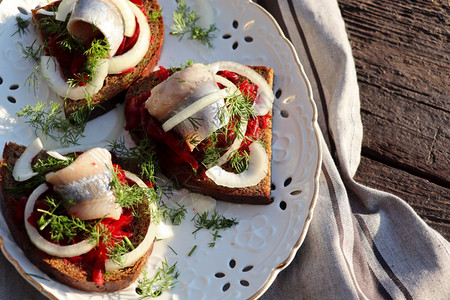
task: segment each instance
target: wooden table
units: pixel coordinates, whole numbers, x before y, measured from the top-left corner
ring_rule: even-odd
[[[361,99],[361,112],[364,131],[361,163],[355,179],[365,185],[397,195],[409,203],[413,208],[428,224],[450,241],[450,43],[450,2],[446,0],[389,1],[381,0],[338,0],[348,33],[355,60]]]

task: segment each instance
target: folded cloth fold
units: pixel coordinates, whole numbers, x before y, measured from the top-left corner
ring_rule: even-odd
[[[261,299],[450,299],[450,244],[421,219],[405,201],[393,195],[365,187],[352,180],[360,161],[362,134],[359,95],[355,67],[343,19],[336,0],[261,0],[257,1],[272,14],[295,47],[313,88],[314,98],[319,110],[319,123],[322,133],[323,161],[318,200],[307,236],[291,265],[282,272]]]

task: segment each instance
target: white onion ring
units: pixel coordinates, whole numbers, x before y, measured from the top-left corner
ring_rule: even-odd
[[[51,11],[48,11],[42,8],[39,8],[37,11],[37,13],[48,16],[55,16],[55,12]]]
[[[105,271],[109,272],[121,269],[132,265],[138,261],[148,250],[152,245],[155,239],[156,226],[152,222],[147,230],[146,235],[144,239],[136,248],[129,252],[121,256],[120,260],[123,264],[119,264],[115,261],[110,259],[106,259],[105,264]]]
[[[186,107],[178,113],[173,116],[166,121],[162,125],[163,130],[166,132],[174,128],[174,127],[190,117],[199,111],[212,104],[224,98],[228,95],[228,91],[226,89],[222,89],[205,96],[200,99]]]
[[[230,147],[217,161],[217,165],[220,166],[227,162],[230,158],[231,157],[230,155],[240,147],[242,142],[245,138],[245,134],[247,129],[248,120],[242,120],[240,128],[239,126],[239,131],[238,135],[235,139]]]
[[[207,176],[217,184],[217,185],[234,188],[239,188],[257,185],[267,174],[269,165],[268,157],[265,148],[259,143],[253,142],[249,147],[250,153],[248,169],[243,172],[238,174],[226,171],[219,166],[215,166],[209,169],[205,172]]]
[[[135,18],[135,14],[131,8],[128,4],[131,2],[128,0],[108,0],[110,1],[117,7],[122,17],[124,24],[124,35],[128,37],[130,37],[134,34],[136,27]]]
[[[14,166],[12,174],[16,181],[21,182],[29,179],[33,177],[39,173],[33,172],[31,164],[34,157],[43,149],[43,145],[40,139],[41,138],[37,138],[33,141],[29,145],[17,160]]]
[[[136,248],[129,252],[121,256],[120,260],[123,264],[119,264],[115,261],[108,258],[105,262],[105,271],[109,272],[121,269],[132,265],[140,259],[148,250],[152,245],[155,239],[157,230],[156,229],[156,225],[151,222],[150,221],[150,225],[145,236],[143,240]],[[147,185],[139,177],[132,173],[128,171],[124,170],[126,178],[136,183],[140,187],[147,188]],[[156,205],[152,204],[152,208]]]
[[[216,75],[215,73],[214,77],[217,82],[230,89],[230,93],[232,94],[237,93],[235,94],[240,95],[241,93],[239,89],[237,88],[235,84],[226,78],[222,77],[224,76]]]
[[[147,19],[143,12],[135,5],[130,2],[129,5],[137,18],[140,30],[139,36],[134,46],[130,50],[125,53],[121,55],[115,56],[109,59],[109,65],[108,74],[119,74],[126,70],[136,66],[145,56],[150,45],[151,34]]]
[[[47,154],[50,156],[59,160],[67,161],[69,159],[65,156],[64,156],[58,152],[56,151],[47,151]]]
[[[73,9],[77,1],[78,0],[62,0],[58,6],[58,9],[56,13],[55,19],[59,21],[65,21],[67,17],[68,14],[73,11]]]
[[[60,97],[69,98],[73,100],[85,99],[87,96],[96,94],[103,86],[103,82],[107,75],[108,67],[108,59],[102,59],[99,63],[92,80],[84,86],[72,87],[64,80],[60,72],[60,66],[56,59],[52,56],[41,56],[40,66],[42,71],[43,76],[48,82],[53,91],[55,91]]]
[[[258,93],[257,98],[253,107],[256,115],[261,116],[266,115],[272,108],[274,99],[274,95],[272,89],[267,82],[262,76],[252,69],[247,66],[235,62],[229,61],[219,61],[208,65],[212,73],[215,74],[219,71],[225,71],[223,70],[231,71],[247,78],[251,81],[258,86]]]
[[[24,221],[27,232],[30,239],[35,246],[39,249],[45,252],[50,255],[58,257],[72,257],[81,255],[86,253],[93,249],[96,244],[88,239],[86,239],[78,243],[66,246],[62,246],[52,243],[48,241],[39,234],[38,230],[29,223],[28,220],[29,217],[33,211],[36,200],[38,199],[40,195],[47,191],[48,187],[46,183],[43,183],[35,189],[29,197],[26,204],[24,214]]]

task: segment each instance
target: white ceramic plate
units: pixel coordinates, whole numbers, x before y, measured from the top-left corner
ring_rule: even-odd
[[[233,228],[223,231],[214,248],[208,246],[212,234],[205,229],[192,236],[194,227],[188,215],[182,226],[174,227],[175,234],[173,238],[157,243],[148,265],[150,273],[166,257],[170,265],[176,261],[180,279],[173,290],[162,295],[161,299],[233,299],[256,298],[264,293],[280,271],[290,263],[305,237],[318,193],[318,179],[321,161],[321,151],[318,137],[317,114],[310,86],[292,45],[286,40],[274,19],[260,7],[250,1],[228,0],[202,1],[186,1],[190,7],[198,9],[205,23],[215,22],[218,28],[214,42],[215,48],[210,49],[194,41],[171,36],[172,15],[176,7],[176,0],[161,1],[165,23],[166,37],[159,65],[166,66],[177,66],[189,59],[206,63],[222,60],[230,60],[250,65],[265,65],[273,68],[275,72],[274,90],[276,95],[273,114],[273,122],[272,195],[274,202],[267,206],[254,206],[218,203],[218,211],[227,217],[235,217],[239,224]],[[27,104],[33,105],[39,100],[58,100],[42,79],[37,90],[29,89],[24,84],[34,67],[33,61],[24,60],[19,45],[30,46],[37,37],[33,31],[24,35],[12,34],[17,30],[15,17],[30,18],[30,9],[38,5],[40,1],[24,0],[3,0],[0,6],[0,108],[0,144],[10,141],[26,145],[34,139],[34,132],[24,121],[15,117],[16,113]],[[0,234],[3,240],[2,251],[24,277],[41,292],[49,297],[61,299],[136,299],[135,285],[121,292],[104,295],[80,292],[51,280],[31,264],[14,242],[0,214]],[[86,136],[81,142],[87,144],[100,144],[116,135],[117,122],[121,122],[122,107],[113,111],[93,121],[88,125]],[[50,141],[46,141],[46,148],[60,147]],[[198,247],[192,256],[187,256],[194,245]]]

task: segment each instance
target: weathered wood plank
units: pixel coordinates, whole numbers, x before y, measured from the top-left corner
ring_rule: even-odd
[[[428,1],[373,1],[339,0],[341,10],[346,23],[355,59],[360,87],[362,115],[365,128],[363,144],[365,148],[370,150],[370,155],[376,155],[380,160],[383,156],[390,162],[397,161],[398,165],[421,174],[429,174],[437,183],[450,185],[450,168],[448,163],[450,159],[450,100],[449,96],[450,76],[449,72],[450,60],[448,5]]]
[[[338,0],[348,33],[356,64],[361,102],[361,113],[364,130],[362,161],[356,177],[358,181],[375,188],[393,193],[405,199],[426,222],[450,240],[450,200],[449,196],[450,178],[450,38],[450,3],[444,0],[394,1],[372,0]]]
[[[367,186],[384,191],[389,192],[401,198],[411,205],[415,212],[424,219],[427,224],[442,234],[448,240],[450,240],[450,189],[432,183],[424,179],[376,161],[363,157],[359,168],[355,176],[355,180]]]

